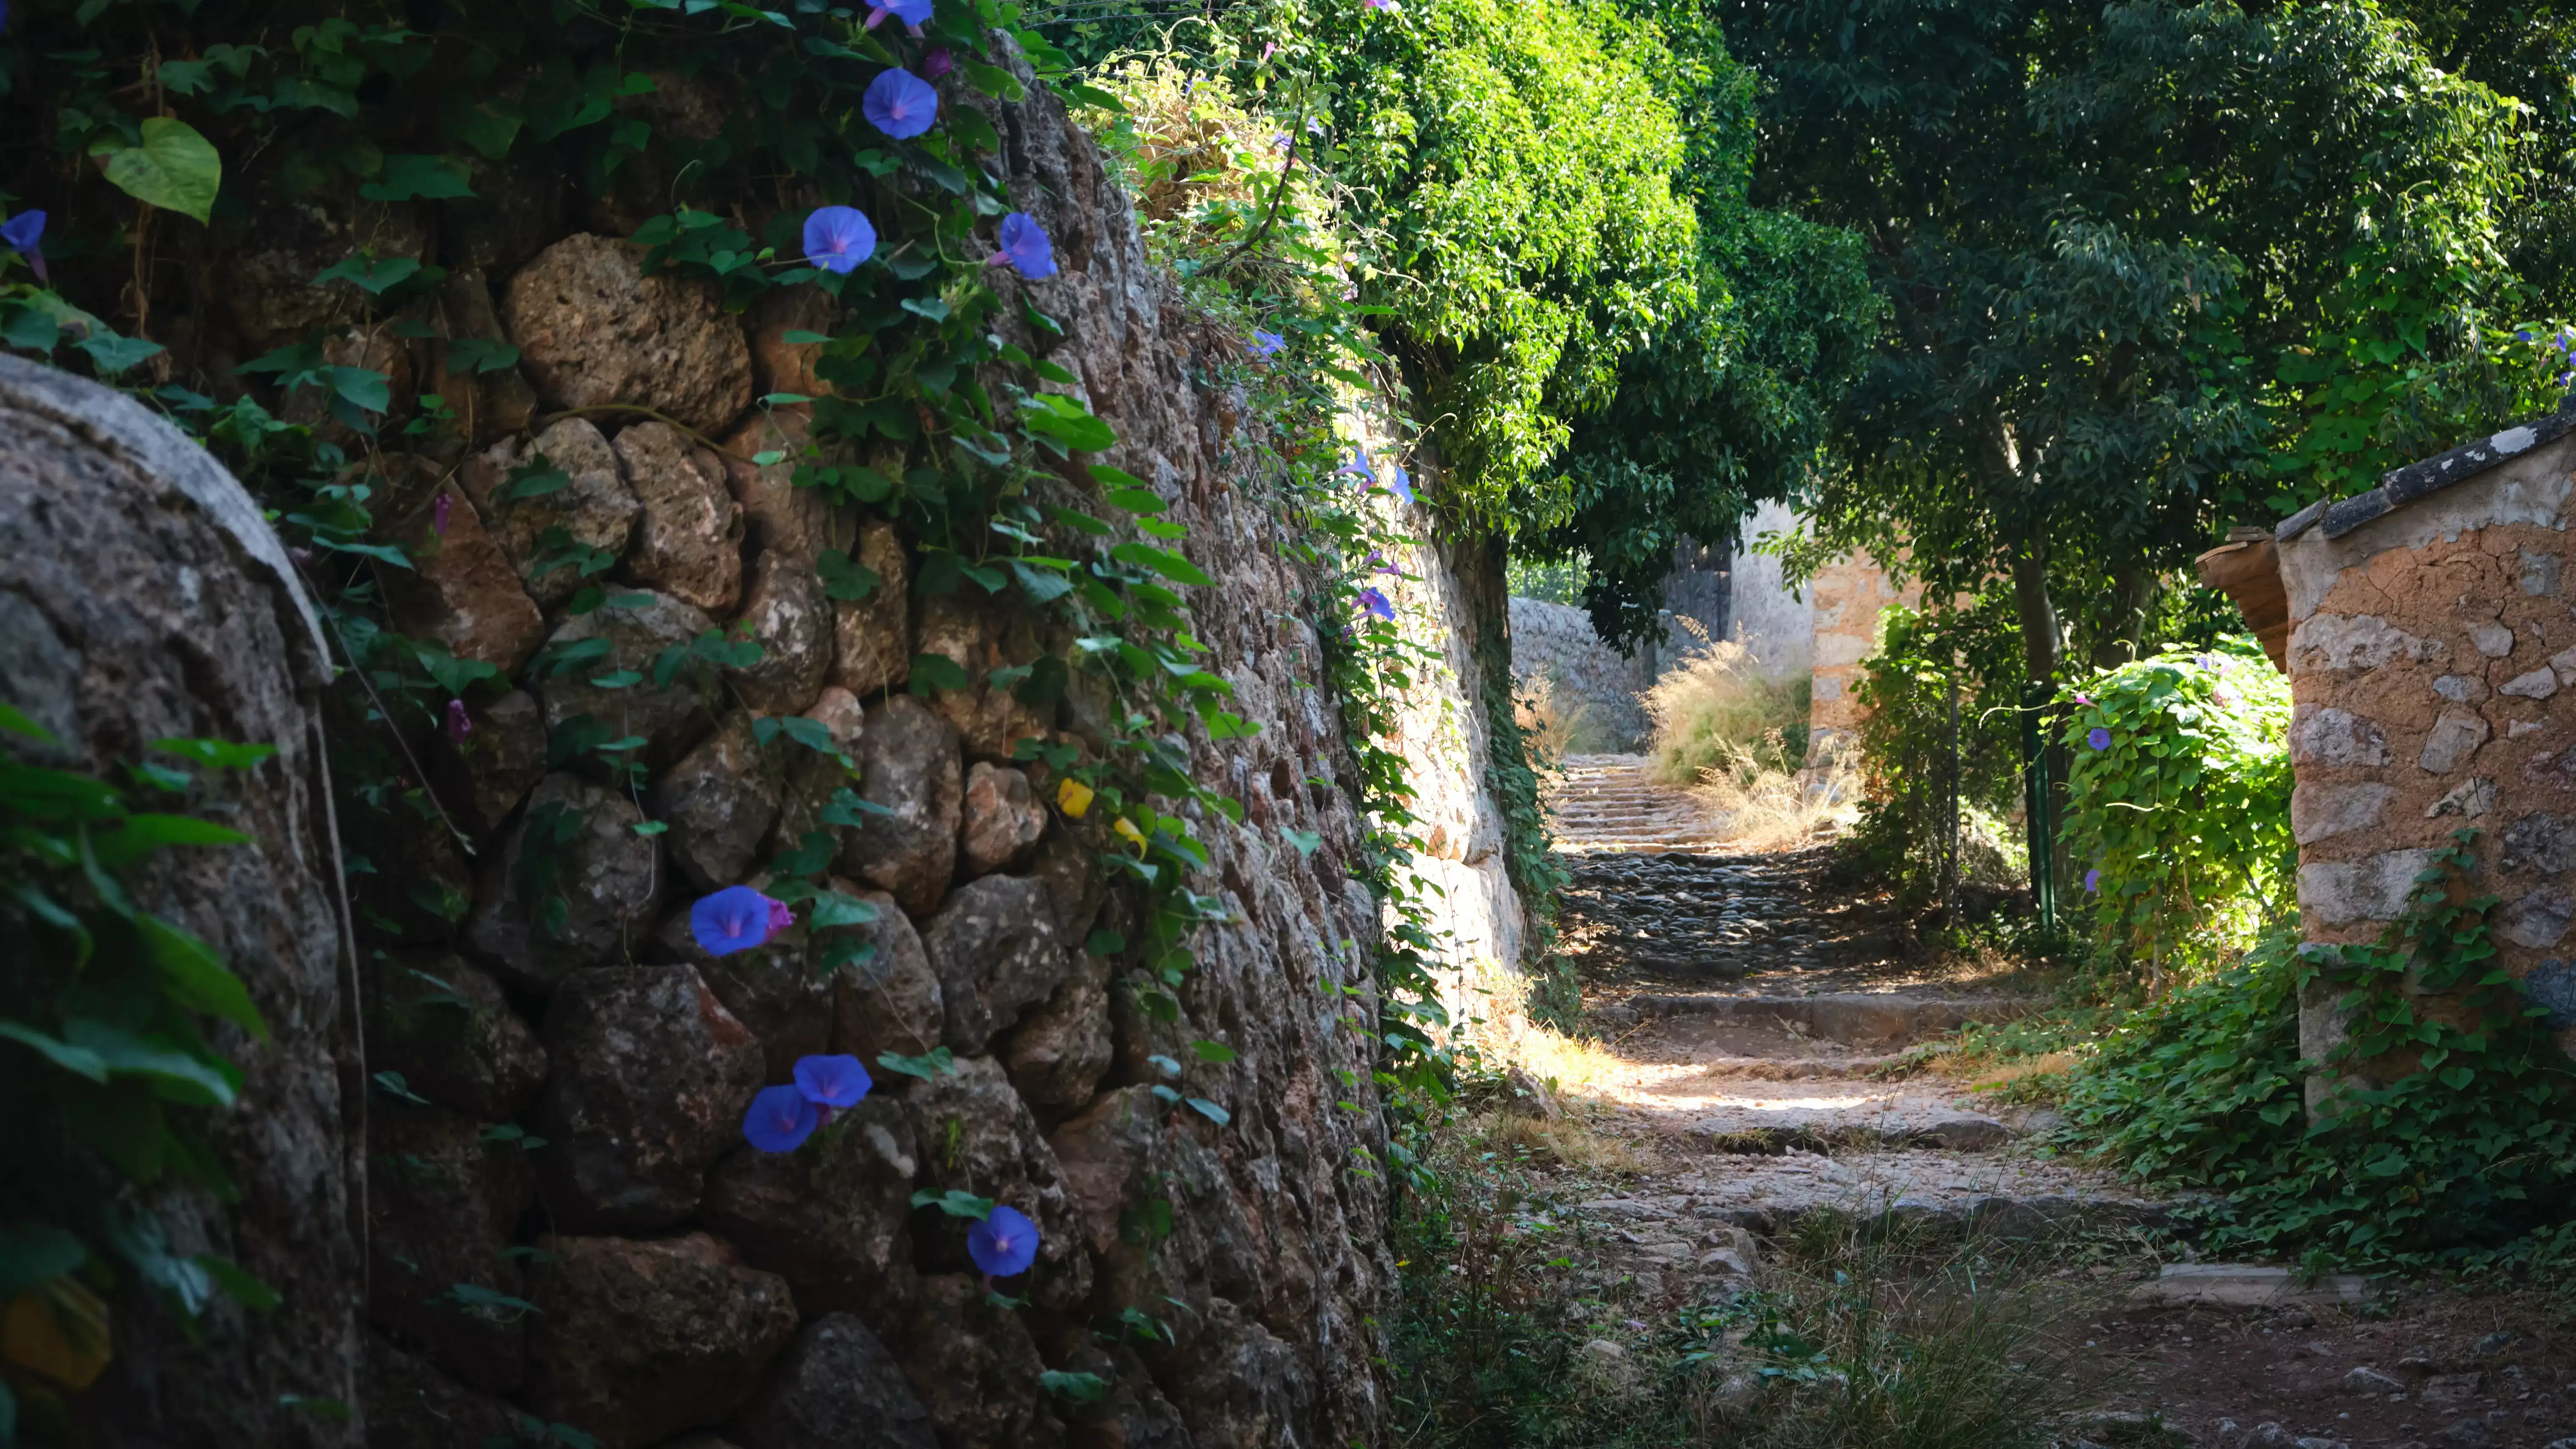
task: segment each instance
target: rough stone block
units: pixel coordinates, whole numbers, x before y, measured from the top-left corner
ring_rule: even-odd
[[[2299,872],[2298,898],[2303,909],[2313,913],[2320,923],[2331,926],[2396,919],[2404,910],[2415,887],[2415,876],[2429,866],[2434,852],[2420,848],[2386,852],[2351,862],[2326,862],[2303,865]]]
[[[1047,827],[1047,812],[1037,801],[1025,772],[1013,766],[977,761],[967,770],[962,806],[961,849],[964,873],[975,877],[1019,863],[1034,849]]]
[[[2449,791],[2424,810],[2424,818],[2451,816],[2473,819],[2482,817],[2492,809],[2498,796],[2494,780],[2479,775],[2463,782]]]
[[[924,1279],[919,1303],[902,1333],[892,1336],[892,1346],[916,1394],[949,1445],[1006,1445],[1053,1449],[1064,1444],[1063,1427],[1040,1396],[1039,1376],[1045,1369],[1021,1315],[991,1306],[980,1282],[962,1273]]]
[[[436,641],[460,659],[491,664],[506,678],[516,674],[544,639],[544,621],[512,557],[486,529],[475,504],[462,488],[440,487],[395,536],[413,560],[414,568],[381,570],[386,602],[396,627],[407,634]],[[448,498],[443,532],[437,527],[438,497]]]
[[[765,1367],[787,1346],[798,1321],[787,1282],[745,1266],[715,1237],[694,1233],[655,1242],[596,1237],[559,1237],[546,1241],[555,1261],[533,1272],[538,1313],[530,1320],[530,1376],[522,1401],[542,1416],[593,1433],[601,1449],[638,1449],[684,1430],[721,1422],[752,1394]]]
[[[472,1388],[503,1394],[518,1386],[523,1371],[524,1313],[458,1291],[460,1286],[518,1299],[523,1294],[522,1269],[506,1251],[536,1190],[529,1154],[515,1144],[484,1141],[482,1122],[442,1108],[379,1103],[368,1114],[369,1319],[378,1327],[428,1354]]]
[[[724,1007],[759,1041],[768,1081],[787,1082],[797,1059],[826,1051],[832,1026],[833,980],[814,969],[807,928],[801,923],[773,936],[761,946],[717,958],[696,944],[685,908],[665,917],[651,944],[651,956],[658,961],[693,965]],[[767,878],[759,876],[752,884],[763,887]]]
[[[2576,902],[2564,888],[2544,883],[2504,908],[2498,933],[2511,942],[2532,949],[2547,949],[2558,944],[2576,918]]]
[[[921,1161],[906,1107],[881,1086],[853,1108],[838,1114],[794,1153],[768,1153],[744,1145],[719,1164],[708,1183],[705,1220],[735,1243],[747,1262],[787,1278],[808,1311],[853,1310],[882,1327],[897,1322],[914,1283],[910,1198]]]
[[[2498,687],[2498,693],[2508,696],[2540,700],[2548,699],[2558,691],[2558,680],[2553,668],[2543,667],[2526,672]]]
[[[918,625],[917,653],[946,657],[962,667],[970,682],[964,689],[937,691],[931,705],[955,726],[968,754],[998,760],[1011,758],[1021,738],[1043,738],[1049,731],[1052,714],[1020,701],[1010,689],[991,685],[989,677],[996,669],[1033,664],[1044,652],[1033,616],[1006,603],[1008,596],[983,597],[980,590],[963,589],[924,600]]]
[[[928,1412],[912,1392],[900,1366],[862,1322],[853,1314],[835,1313],[805,1324],[770,1380],[740,1416],[745,1449],[939,1449]]]
[[[547,1056],[534,1031],[515,1013],[494,978],[445,949],[369,952],[363,958],[365,1048],[369,1072],[398,1071],[414,1092],[483,1121],[509,1121],[526,1108],[546,1079]]]
[[[941,1043],[945,1027],[945,1009],[941,985],[913,923],[890,894],[864,891],[847,881],[834,880],[834,889],[869,902],[878,911],[875,922],[843,929],[868,941],[875,949],[868,960],[847,967],[835,978],[833,1049],[873,1064],[885,1053],[919,1057]]]
[[[545,774],[546,740],[541,708],[533,696],[519,689],[492,699],[467,700],[468,729],[461,741],[443,729],[432,746],[431,773],[440,797],[465,828],[484,836],[496,831]]]
[[[2492,728],[2482,716],[2447,711],[2437,720],[2418,757],[2418,768],[2437,775],[2450,773],[2471,757],[2492,734]]]
[[[1050,1118],[1059,1118],[1089,1103],[1092,1092],[1113,1058],[1108,994],[1109,962],[1076,952],[1071,957],[1074,970],[1045,1002],[1029,1013],[1010,1035],[1002,1053],[1012,1081],[1028,1104]]]
[[[835,661],[832,682],[863,698],[908,679],[913,649],[909,613],[909,563],[891,524],[873,520],[861,525],[856,546],[847,551],[854,562],[876,573],[879,583],[861,600],[835,600]]]
[[[2302,705],[2296,707],[2290,733],[2293,763],[2372,767],[2386,764],[2389,758],[2385,735],[2378,725],[2339,708]]]
[[[1041,1229],[1041,1247],[1024,1290],[1046,1307],[1068,1307],[1083,1300],[1092,1285],[1091,1265],[1082,1226],[1052,1147],[999,1064],[984,1056],[957,1059],[954,1071],[908,1085],[902,1099],[923,1152],[924,1185],[937,1191],[962,1190],[997,1199],[1028,1215]],[[931,1260],[961,1270],[968,1269],[962,1220],[951,1219],[931,1230],[926,1245]]]
[[[2398,793],[2392,786],[2376,783],[2336,784],[2302,781],[2293,788],[2291,815],[2294,839],[2301,845],[2381,824],[2386,806]]]
[[[703,433],[719,434],[729,429],[751,402],[750,353],[739,322],[723,310],[717,289],[704,280],[669,271],[646,276],[640,267],[640,247],[583,233],[556,242],[515,273],[506,288],[501,310],[530,378],[548,402],[564,410],[618,404],[649,406]]]
[[[815,703],[833,663],[833,615],[821,581],[809,563],[781,550],[761,555],[735,632],[761,646],[761,658],[750,666],[727,669],[727,676],[746,706],[758,714],[786,714],[804,711]]]
[[[566,557],[565,544],[584,553],[602,552],[612,560],[627,552],[643,510],[624,480],[615,455],[605,437],[585,418],[558,419],[525,446],[506,441],[467,459],[458,476],[513,563],[528,594],[549,611],[567,602],[586,581],[579,565],[546,567],[555,558]],[[525,484],[513,481],[513,473],[547,469],[563,474],[569,484],[518,497]],[[555,529],[564,531],[561,539],[548,539]]]
[[[2561,816],[2535,811],[2509,823],[2502,832],[2499,865],[2506,873],[2532,869],[2552,875],[2576,868],[2576,815]]]
[[[2447,652],[2440,642],[2421,639],[2374,615],[2348,616],[2320,612],[2300,623],[2290,641],[2291,667],[2298,672],[2366,670],[2381,668],[2399,659],[2422,660]]]
[[[633,833],[643,814],[624,796],[566,775],[549,775],[533,791],[526,814],[498,855],[488,856],[465,937],[469,946],[515,986],[543,992],[569,970],[619,959],[649,930],[662,895],[659,840]]]
[[[657,781],[648,795],[652,815],[670,826],[666,838],[673,863],[701,894],[742,880],[779,815],[785,767],[781,746],[763,747],[757,743],[751,717],[737,712]]]
[[[642,516],[634,547],[621,564],[624,578],[668,594],[717,616],[730,612],[741,593],[744,518],[729,489],[727,475],[719,457],[666,423],[646,420],[624,428],[611,443],[629,487],[641,505]]]
[[[2473,623],[2466,630],[2470,643],[2479,653],[2491,658],[2501,658],[2510,654],[2514,646],[2514,634],[2511,628],[2490,620]]]
[[[712,730],[722,694],[715,666],[700,658],[686,656],[664,683],[657,679],[657,661],[667,649],[684,648],[716,626],[705,613],[678,599],[651,593],[647,602],[632,606],[609,606],[567,620],[547,642],[550,650],[562,651],[595,639],[607,642],[607,651],[537,683],[550,734],[577,716],[588,715],[615,737],[642,737],[645,742],[632,756],[652,772],[667,768]]]
[[[932,969],[939,979],[946,1013],[945,1040],[953,1051],[969,1055],[980,1053],[993,1036],[1018,1021],[1024,1011],[1053,995],[1071,972],[1072,962],[1056,928],[1050,901],[1042,884],[1027,877],[986,876],[957,889],[923,930],[923,941]]]
[[[739,1140],[743,1115],[763,1080],[764,1058],[750,1031],[728,1012],[692,966],[672,965],[588,970],[571,975],[555,991],[545,1027],[554,1072],[536,1108],[537,1129],[549,1144],[540,1155],[540,1185],[557,1225],[574,1230],[647,1231],[680,1222],[697,1209],[707,1167]]]
[[[890,891],[915,918],[928,916],[943,898],[954,870],[962,811],[963,780],[956,729],[917,699],[901,694],[868,710],[861,748],[860,796],[886,809],[848,833],[837,858],[837,869]]]

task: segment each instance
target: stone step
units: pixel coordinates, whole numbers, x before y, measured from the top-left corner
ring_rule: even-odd
[[[1911,1040],[1952,1030],[1967,1023],[2004,1021],[2030,1014],[2043,1004],[2028,998],[1928,998],[1889,993],[1837,993],[1806,996],[1692,994],[1640,994],[1625,1002],[1642,1017],[1708,1016],[1730,1023],[1786,1026],[1826,1040],[1870,1044]]]

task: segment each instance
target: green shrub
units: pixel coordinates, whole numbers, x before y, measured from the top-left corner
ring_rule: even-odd
[[[2295,850],[2288,821],[2292,781],[2286,741],[2291,691],[2251,638],[2238,636],[2207,652],[2172,650],[2096,675],[2061,694],[2062,741],[2071,760],[2064,834],[2078,887],[2088,893],[2098,934],[2148,964],[2154,980],[2175,955],[2209,961],[2245,948],[2259,929],[2292,909]]]
[[[1955,769],[1963,823],[1979,814],[2004,818],[2019,809],[2021,764],[2018,719],[2008,687],[1983,688],[1982,680],[2011,680],[2017,647],[2012,638],[2008,602],[2000,610],[1982,601],[1969,609],[1932,613],[1892,605],[1881,615],[1879,647],[1865,662],[1853,692],[1866,714],[1857,732],[1864,794],[1860,820],[1846,847],[1845,865],[1854,875],[1891,887],[1908,908],[1919,908],[1938,897],[1943,870],[1955,846],[1949,843],[1949,794]],[[1953,752],[1951,692],[1958,689],[1955,758]],[[2015,840],[2010,867],[2025,868],[2025,852]]]
[[[1700,783],[1714,773],[1734,777],[1750,773],[1795,771],[1806,756],[1811,680],[1804,674],[1781,676],[1760,670],[1740,643],[1719,641],[1663,675],[1642,697],[1653,726],[1652,753],[1657,774],[1674,783]]]

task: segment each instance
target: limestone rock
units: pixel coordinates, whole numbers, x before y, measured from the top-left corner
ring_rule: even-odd
[[[726,431],[751,402],[750,355],[739,323],[723,311],[716,288],[701,279],[669,273],[643,275],[639,248],[604,237],[580,233],[552,245],[513,275],[504,294],[503,313],[530,377],[548,402],[564,410],[618,403],[651,407],[705,434]]]
[[[930,915],[944,895],[954,869],[962,807],[962,774],[955,728],[915,698],[895,696],[868,710],[860,754],[862,776],[858,794],[889,812],[869,815],[864,824],[849,834],[837,856],[837,869],[890,891],[915,918]]]
[[[953,1051],[967,1055],[981,1053],[992,1036],[1017,1022],[1025,1010],[1052,996],[1073,966],[1057,930],[1044,885],[1026,877],[986,876],[957,889],[923,930],[923,941],[932,969],[939,979],[946,1013],[945,1040]]]
[[[2492,735],[2492,728],[2481,715],[2446,712],[2436,723],[2418,757],[2419,767],[2433,774],[2447,774],[2464,762]]]
[[[834,1313],[805,1324],[768,1384],[740,1416],[746,1449],[939,1449],[928,1413],[913,1394],[900,1367],[864,1323],[850,1313]]]
[[[2450,790],[2423,811],[2425,819],[2453,815],[2471,819],[2483,817],[2493,808],[2497,798],[2497,788],[2493,780],[2481,776],[2471,778]]]
[[[368,1449],[454,1449],[496,1442],[517,1443],[517,1412],[503,1400],[472,1391],[375,1333],[365,1334],[360,1378],[360,1407],[365,1417]]]
[[[549,1007],[545,1034],[555,1069],[536,1110],[537,1131],[549,1141],[540,1158],[540,1186],[558,1225],[575,1230],[650,1230],[679,1222],[697,1210],[706,1169],[739,1138],[743,1113],[762,1082],[764,1063],[758,1044],[689,965],[596,969],[574,973],[559,986]]]
[[[1503,1083],[1504,1093],[1500,1106],[1504,1114],[1544,1121],[1560,1120],[1564,1112],[1553,1090],[1528,1069],[1516,1065],[1505,1071]]]
[[[1048,1449],[1064,1444],[1062,1428],[1040,1397],[1039,1376],[1045,1369],[1021,1315],[991,1306],[977,1279],[960,1273],[927,1278],[905,1331],[890,1338],[914,1391],[950,1446],[1006,1445]]]
[[[1027,872],[1046,886],[1065,942],[1078,946],[1086,942],[1106,896],[1106,883],[1097,856],[1097,847],[1073,821],[1065,821],[1043,838]]]
[[[1175,1113],[1140,1083],[1106,1092],[1082,1113],[1057,1128],[1049,1139],[1073,1207],[1076,1229],[1097,1258],[1107,1301],[1142,1302],[1167,1294],[1203,1304],[1213,1295],[1245,1302],[1261,1302],[1267,1294],[1265,1267],[1254,1231],[1216,1153],[1198,1138],[1198,1128],[1175,1126]],[[1127,1213],[1155,1196],[1173,1203],[1172,1236],[1150,1250],[1128,1241],[1122,1227]]]
[[[607,652],[538,682],[550,734],[578,715],[588,715],[609,731],[609,737],[642,736],[646,742],[631,756],[653,772],[670,766],[711,731],[721,690],[715,667],[701,658],[687,658],[663,685],[655,680],[656,660],[665,650],[684,647],[715,626],[703,612],[677,599],[657,594],[636,607],[610,606],[567,620],[547,642],[557,652],[594,639],[607,641]],[[611,688],[594,682],[611,679]]]
[[[843,928],[868,940],[875,948],[869,959],[846,968],[835,981],[833,1049],[874,1065],[884,1053],[918,1057],[939,1044],[944,1033],[945,1013],[941,987],[915,927],[892,896],[882,892],[864,892],[849,883],[835,880],[834,888],[874,905],[878,919],[864,926]]]
[[[546,738],[541,708],[533,696],[519,689],[494,698],[466,700],[468,729],[461,741],[442,728],[432,747],[431,772],[441,798],[465,828],[485,836],[498,829],[545,774]]]
[[[628,485],[641,505],[642,517],[635,547],[622,563],[625,577],[717,615],[730,612],[741,593],[744,519],[729,490],[726,472],[717,456],[666,423],[645,420],[621,430],[612,443]]]
[[[2499,865],[2506,873],[2535,868],[2546,875],[2576,869],[2576,815],[2560,816],[2535,811],[2514,820],[2502,831]]]
[[[533,791],[527,812],[498,855],[488,856],[466,937],[468,944],[515,986],[540,992],[550,988],[566,971],[619,959],[649,930],[662,894],[658,840],[633,833],[644,816],[627,797],[566,775],[549,775]]]
[[[1939,1146],[1962,1151],[1986,1151],[2002,1146],[2011,1139],[2012,1133],[2001,1121],[1980,1114],[1967,1112],[1945,1112],[1935,1117],[1923,1130],[1923,1135]]]
[[[288,203],[273,174],[265,178],[241,177],[242,195],[263,198],[265,203],[218,219],[214,241],[224,259],[224,283],[213,300],[227,309],[247,356],[298,340],[314,329],[359,313],[364,299],[354,286],[313,282],[316,275],[361,250],[381,261],[425,258],[430,240],[421,207],[370,203],[357,196],[358,178],[333,176],[323,193]]]
[[[991,759],[1009,759],[1021,739],[1045,737],[1053,715],[1022,702],[1007,688],[997,688],[988,681],[993,670],[1034,663],[1044,652],[1033,617],[1006,604],[1004,596],[983,597],[980,590],[960,590],[923,601],[917,645],[918,654],[944,656],[961,666],[971,682],[963,689],[938,691],[932,698],[933,706],[957,728],[967,753]]]
[[[761,396],[784,392],[810,398],[829,394],[833,389],[816,376],[813,369],[823,350],[820,343],[788,341],[785,334],[792,331],[828,336],[839,323],[841,312],[839,301],[817,286],[777,287],[763,293],[749,311],[748,324],[754,387]]]
[[[2298,899],[2302,908],[2327,925],[2392,920],[2402,913],[2413,891],[2416,875],[2430,865],[2434,851],[2419,849],[2385,852],[2352,862],[2322,862],[2300,866],[2298,877]]]
[[[750,716],[738,712],[655,782],[648,796],[651,814],[669,825],[666,839],[673,863],[700,893],[712,891],[742,879],[779,814],[784,767],[779,748],[758,745]]]
[[[2558,679],[2550,667],[2542,667],[2525,673],[2498,687],[2498,692],[2503,695],[2540,700],[2548,699],[2558,691]]]
[[[2514,630],[2492,620],[2471,623],[2466,631],[2471,644],[2482,654],[2492,658],[2501,658],[2511,654],[2514,644]]]
[[[655,959],[694,965],[724,1007],[758,1039],[768,1081],[786,1082],[797,1059],[826,1051],[833,1024],[833,979],[814,970],[807,929],[801,923],[773,936],[761,946],[715,958],[696,943],[685,908],[670,915],[657,931],[651,949]]]
[[[835,600],[835,661],[832,681],[862,698],[907,680],[913,653],[909,616],[909,567],[893,526],[873,519],[861,525],[856,546],[847,551],[854,562],[876,573],[879,582],[863,600]]]
[[[2378,725],[2336,707],[2295,706],[2289,741],[2294,762],[2373,767],[2386,764],[2389,758],[2385,734]]]
[[[515,1013],[494,978],[445,949],[366,952],[363,961],[365,1047],[369,1072],[396,1071],[420,1095],[486,1122],[508,1121],[527,1108],[546,1078],[547,1056],[534,1031]]]
[[[486,370],[479,355],[470,366],[452,345],[441,347],[441,372],[436,389],[454,412],[459,442],[478,449],[528,430],[536,414],[539,401],[515,362]],[[443,337],[452,341],[503,342],[503,334],[483,269],[469,266],[452,272],[440,290],[438,304]]]
[[[537,1414],[590,1431],[602,1449],[639,1449],[680,1431],[722,1421],[751,1394],[767,1364],[785,1347],[796,1329],[797,1314],[785,1281],[742,1265],[721,1242],[701,1232],[672,1239],[644,1241],[594,1237],[561,1237],[548,1240],[556,1261],[536,1271],[530,1334],[530,1376],[522,1400]]]
[[[857,1310],[881,1326],[893,1324],[914,1283],[910,1198],[920,1161],[910,1119],[902,1104],[881,1087],[826,1125],[794,1153],[770,1153],[745,1146],[720,1163],[709,1182],[704,1217],[736,1244],[747,1262],[785,1277],[808,1310]]]
[[[794,486],[793,478],[810,439],[810,412],[801,406],[756,412],[724,440],[730,490],[746,516],[748,542],[757,554],[776,552],[810,563],[829,547],[830,510],[820,489]],[[767,464],[750,461],[770,452],[783,455]],[[813,288],[780,289],[820,296]]]
[[[458,1293],[458,1284],[517,1299],[523,1295],[522,1269],[505,1251],[536,1191],[528,1154],[515,1144],[483,1141],[481,1122],[441,1108],[378,1103],[369,1113],[369,1317],[376,1326],[423,1350],[471,1387],[500,1394],[518,1386],[522,1372],[524,1314]]]
[[[902,1098],[918,1141],[927,1145],[923,1155],[924,1186],[939,1191],[960,1190],[994,1198],[1023,1212],[1039,1225],[1042,1243],[1026,1289],[1042,1306],[1064,1308],[1080,1302],[1091,1286],[1091,1266],[1082,1223],[1066,1187],[1056,1154],[999,1064],[986,1057],[958,1058],[951,1072],[909,1085]],[[933,1257],[961,1270],[967,1267],[962,1223],[951,1222],[928,1243]]]
[[[791,737],[779,744],[784,773],[780,812],[768,847],[772,855],[798,848],[810,832],[821,831],[838,841],[843,827],[826,824],[821,817],[842,789],[857,793],[852,771],[861,757],[866,725],[866,710],[847,691],[827,686],[803,715],[822,725],[832,753],[827,754]]]
[[[1072,972],[1047,1001],[1030,1013],[1010,1036],[1003,1054],[1011,1078],[1025,1101],[1049,1116],[1057,1119],[1088,1104],[1113,1055],[1108,995],[1109,962],[1074,952]]]
[[[457,475],[490,529],[510,556],[529,595],[549,611],[569,601],[587,579],[580,564],[558,561],[601,554],[612,561],[630,548],[642,507],[625,483],[610,444],[586,418],[556,420],[525,447],[506,441],[468,459]],[[560,484],[539,481],[548,472],[570,481]]]
[[[2386,807],[2398,792],[2391,786],[2373,782],[2346,784],[2301,781],[2293,790],[2291,813],[2293,836],[2299,844],[2306,844],[2381,824]]]
[[[1019,863],[1037,844],[1047,826],[1047,810],[1038,803],[1025,773],[1016,767],[977,760],[967,771],[962,806],[961,852],[965,874],[978,876]]]
[[[814,705],[833,663],[833,616],[821,581],[807,562],[780,550],[761,555],[736,631],[761,646],[761,658],[751,666],[728,669],[727,675],[745,705],[758,714],[790,714]]]
[[[414,562],[414,569],[382,569],[386,603],[396,627],[406,634],[437,641],[460,659],[491,664],[505,677],[514,676],[543,641],[545,621],[524,586],[512,557],[486,530],[475,504],[461,488],[441,488],[396,537]],[[436,496],[448,497],[444,533],[436,529]]]
[[[2537,950],[2545,950],[2556,946],[2576,920],[2576,901],[2561,887],[2545,884],[2536,887],[2505,908],[2498,933],[2518,945]]]

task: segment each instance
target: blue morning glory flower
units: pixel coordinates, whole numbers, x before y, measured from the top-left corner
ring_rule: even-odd
[[[780,904],[753,888],[734,885],[699,900],[692,906],[690,920],[692,935],[701,948],[718,957],[763,945],[775,929],[773,907]]]
[[[1389,488],[1408,505],[1416,501],[1415,495],[1408,473],[1400,464],[1390,463],[1392,476],[1388,483]]]
[[[1025,212],[1012,212],[1005,216],[998,230],[999,249],[989,265],[1009,264],[1026,279],[1038,280],[1053,276],[1057,270],[1050,239],[1037,222]]]
[[[744,1137],[758,1150],[775,1153],[793,1151],[811,1136],[821,1120],[820,1109],[796,1086],[774,1086],[757,1093],[743,1122]]]
[[[2097,867],[2088,871],[2083,879],[2083,885],[2088,893],[2098,892],[2101,872]]]
[[[855,208],[843,205],[819,207],[810,214],[802,232],[807,261],[820,269],[846,275],[871,257],[876,247],[878,235],[869,219]]]
[[[1255,328],[1252,333],[1253,350],[1257,356],[1266,357],[1275,356],[1284,350],[1286,345],[1284,338],[1279,334]]]
[[[1392,621],[1395,617],[1394,608],[1385,594],[1373,586],[1361,590],[1356,597],[1364,611],[1381,619]]]
[[[939,98],[935,89],[926,81],[902,68],[891,68],[879,74],[868,86],[862,97],[862,113],[878,129],[893,139],[908,139],[925,133],[936,119]]]
[[[871,9],[862,28],[873,30],[890,14],[905,23],[910,34],[918,38],[922,33],[920,26],[932,17],[932,0],[887,0],[887,3],[875,6]]]
[[[27,258],[39,282],[48,281],[46,262],[39,247],[48,214],[38,208],[19,213],[0,225],[0,244]],[[0,25],[6,25],[5,0],[0,0]]]
[[[1335,470],[1334,476],[1355,476],[1363,479],[1373,486],[1378,480],[1371,461],[1364,447],[1356,448],[1352,461]]]
[[[1024,1214],[1006,1205],[996,1205],[985,1219],[968,1230],[968,1251],[976,1266],[989,1277],[1010,1277],[1026,1271],[1032,1265],[1040,1242],[1037,1226]]]
[[[2104,727],[2096,726],[2088,732],[2087,741],[2091,748],[2097,751],[2107,750],[2111,742],[2110,732]]]
[[[811,1103],[824,1108],[843,1109],[856,1105],[872,1089],[872,1078],[858,1058],[851,1055],[814,1055],[800,1058],[793,1070],[796,1089]]]
[[[2517,329],[2515,335],[2517,340],[2526,343],[2532,340],[2532,333],[2527,329]]]

